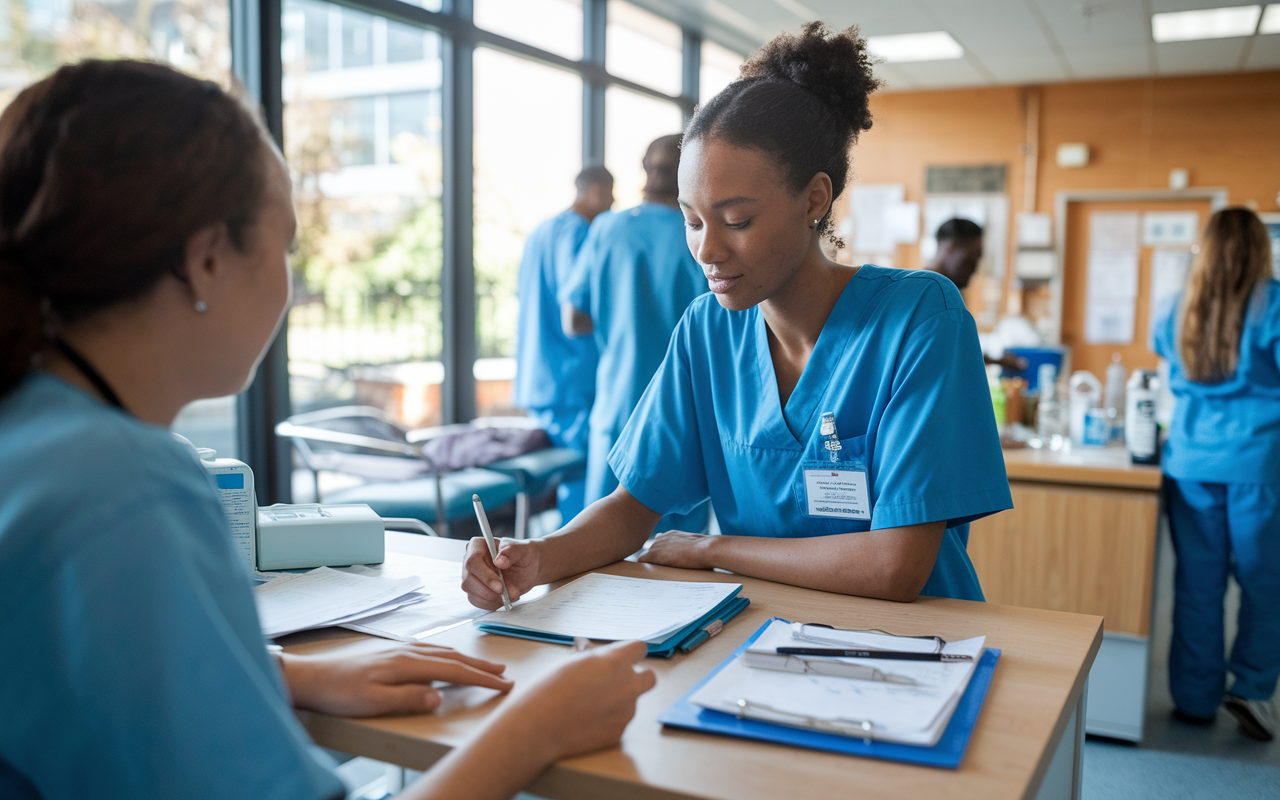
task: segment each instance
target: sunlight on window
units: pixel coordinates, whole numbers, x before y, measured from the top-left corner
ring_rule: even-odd
[[[642,160],[648,145],[655,139],[663,135],[680,133],[683,127],[681,109],[673,103],[660,100],[618,87],[610,87],[606,93],[606,165],[615,177],[616,209],[624,209],[640,204],[645,180]]]
[[[607,9],[606,50],[606,67],[611,74],[648,87],[672,96],[680,96],[682,88],[682,33],[679,26],[621,0],[609,0]]]
[[[518,312],[516,293],[518,269],[526,237],[542,222],[569,207],[574,199],[573,180],[582,167],[582,80],[575,74],[486,48],[475,51],[475,151],[474,155],[475,249],[478,360],[474,373],[477,380],[477,414],[484,415],[510,411],[510,383],[514,373],[515,332]],[[512,126],[512,120],[523,120],[537,123]]]
[[[474,23],[479,27],[574,60],[581,60],[583,53],[583,13],[581,0],[474,0]]]
[[[745,59],[742,55],[710,41],[704,41],[701,46],[701,57],[699,99],[701,103],[706,103],[730,83],[738,78],[739,70]]]

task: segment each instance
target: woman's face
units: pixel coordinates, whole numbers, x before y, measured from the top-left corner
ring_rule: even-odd
[[[291,301],[292,287],[289,256],[296,230],[289,177],[278,157],[272,152],[266,152],[268,179],[259,218],[249,232],[243,253],[228,246],[226,253],[228,268],[217,292],[218,298],[210,298],[208,315],[217,315],[220,342],[208,356],[212,371],[220,377],[222,394],[240,392],[251,382],[258,364],[275,334]]]
[[[830,201],[829,180],[824,191],[817,176],[805,190],[793,194],[781,171],[766,153],[713,140],[696,139],[684,142],[679,169],[679,205],[685,216],[688,247],[707,277],[709,288],[723,307],[732,310],[745,310],[773,296],[792,279],[816,244],[814,220],[825,214]]]

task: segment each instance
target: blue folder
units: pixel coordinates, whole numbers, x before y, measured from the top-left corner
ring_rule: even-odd
[[[738,595],[741,590],[740,585],[734,592],[723,600],[709,612],[694,622],[678,630],[660,642],[648,642],[648,656],[669,658],[687,641],[698,635],[706,627],[717,620],[726,624],[750,604],[749,599]],[[572,645],[574,637],[511,627],[497,623],[481,621],[475,623],[476,628],[484,632],[557,644]]]
[[[729,663],[741,655],[767,628],[771,619],[684,696],[659,717],[659,722],[670,726],[833,752],[953,769],[959,767],[991,681],[1001,651],[988,648],[980,659],[964,693],[939,741],[933,748],[848,737],[831,733],[809,730],[738,717],[732,714],[706,709],[691,703],[689,698]]]

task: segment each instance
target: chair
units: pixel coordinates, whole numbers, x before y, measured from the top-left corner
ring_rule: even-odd
[[[512,476],[517,482],[519,490],[516,496],[516,522],[515,539],[525,539],[528,534],[529,506],[531,497],[536,496],[560,483],[580,477],[585,471],[586,456],[582,452],[567,448],[551,447],[489,463],[486,469]]]
[[[408,441],[409,430],[375,408],[364,406],[345,406],[296,415],[276,426],[276,434],[290,439],[315,481],[317,501],[336,503],[366,503],[383,517],[411,517],[439,527],[441,535],[448,537],[449,522],[469,518],[473,513],[470,496],[477,494],[488,509],[510,504],[520,491],[516,478],[481,469],[450,470],[438,468],[423,456],[423,442],[470,426],[447,426],[429,430],[435,436],[420,436],[417,442]],[[369,483],[321,496],[319,474],[322,470],[364,477]]]

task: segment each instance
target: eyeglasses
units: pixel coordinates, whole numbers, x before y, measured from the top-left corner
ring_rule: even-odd
[[[931,652],[936,653],[941,653],[948,642],[940,636],[902,636],[878,629],[853,630],[843,629],[836,629],[831,626],[819,623],[792,624],[792,635],[794,639],[817,644],[844,646],[849,646],[848,640],[822,636],[809,631],[810,627],[846,633],[866,633],[890,636],[907,639],[916,639],[932,642],[934,646]]]

